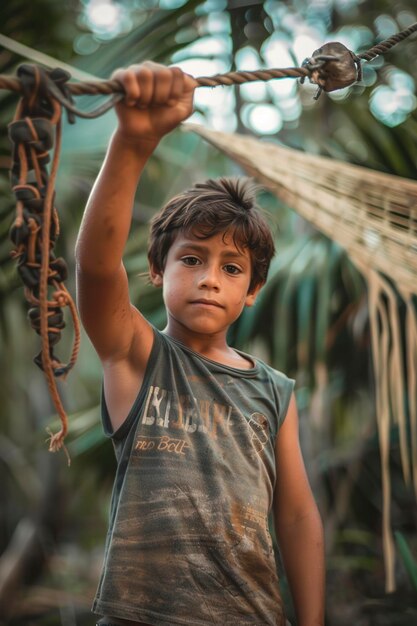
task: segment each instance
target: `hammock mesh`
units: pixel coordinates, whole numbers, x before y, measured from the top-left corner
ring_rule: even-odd
[[[383,500],[383,541],[387,592],[395,590],[395,553],[390,514],[391,490],[389,466],[390,444],[390,430],[393,424],[398,424],[403,474],[407,485],[412,482],[417,496],[417,318],[414,298],[417,294],[417,182],[327,158],[308,154],[251,137],[208,130],[202,126],[187,124],[189,128],[234,160],[250,175],[254,177],[286,204],[327,236],[342,246],[367,282],[376,396],[376,409],[381,457]]]

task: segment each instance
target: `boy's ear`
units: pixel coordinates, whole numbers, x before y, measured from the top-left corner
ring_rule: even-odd
[[[261,283],[257,285],[247,294],[245,302],[245,306],[252,306],[255,304],[257,296],[263,286],[264,283]]]
[[[154,266],[150,266],[149,272],[151,281],[154,287],[161,287],[163,283],[163,273],[155,269]]]

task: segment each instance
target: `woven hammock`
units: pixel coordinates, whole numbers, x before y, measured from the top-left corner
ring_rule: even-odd
[[[391,488],[389,467],[390,429],[393,423],[398,423],[403,474],[406,484],[413,483],[417,496],[417,317],[413,299],[417,294],[417,182],[327,158],[308,154],[246,136],[212,131],[201,126],[188,124],[184,127],[191,129],[234,160],[249,174],[261,182],[281,200],[318,229],[345,249],[352,261],[367,281],[376,395],[376,410],[381,456],[383,499],[383,541],[387,593],[395,589],[394,565],[395,554],[390,515]],[[410,425],[411,445],[408,440],[407,421]],[[405,321],[400,315],[400,307],[405,309]]]

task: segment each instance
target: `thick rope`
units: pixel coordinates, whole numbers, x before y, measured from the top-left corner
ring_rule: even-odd
[[[200,87],[213,87],[221,85],[237,85],[257,81],[268,81],[272,79],[289,78],[299,78],[303,80],[307,78],[325,91],[330,91],[351,85],[360,79],[360,64],[362,60],[369,61],[384,53],[417,31],[417,22],[406,29],[367,50],[359,55],[355,55],[342,44],[335,42],[328,43],[313,53],[311,57],[305,61],[301,67],[229,72],[208,77],[199,77],[195,79]],[[116,102],[123,98],[123,90],[121,84],[113,79],[103,81],[90,81],[67,84],[66,89],[67,95],[107,95],[116,94],[113,98],[95,110],[88,113],[76,109],[70,99],[51,86],[51,94],[68,110],[80,117],[92,119],[101,115],[114,106]],[[6,75],[0,75],[0,89],[22,92],[22,84],[18,78]],[[332,48],[336,43],[336,51],[332,54]],[[323,48],[327,48],[326,53],[322,53]],[[353,76],[352,72],[353,68],[357,70]]]
[[[369,61],[386,52],[399,43],[410,36],[412,34],[417,31],[417,22],[409,27],[367,50],[367,51],[358,55],[359,58],[366,61]]]

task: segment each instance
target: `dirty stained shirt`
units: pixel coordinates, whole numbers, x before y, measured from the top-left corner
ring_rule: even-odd
[[[294,381],[257,359],[252,359],[254,366],[245,371],[211,361],[155,329],[153,346],[141,389],[126,420],[118,430],[113,432],[103,396],[102,414],[105,433],[112,438],[118,463],[112,498],[103,569],[93,607],[94,612],[155,625],[284,626],[285,620],[268,523],[275,481],[275,439],[286,414]]]

